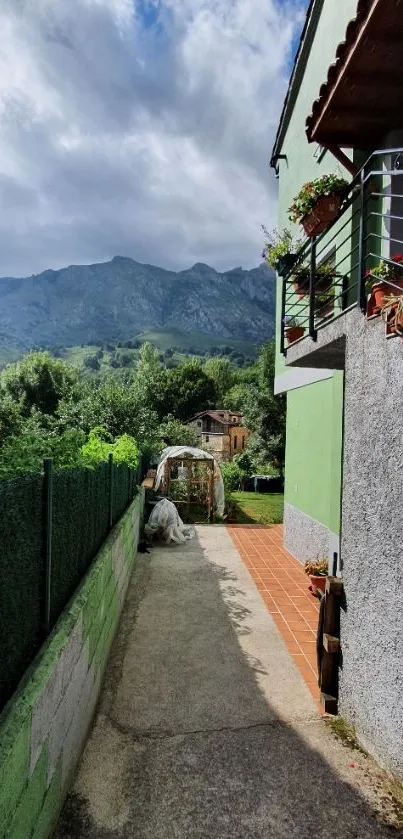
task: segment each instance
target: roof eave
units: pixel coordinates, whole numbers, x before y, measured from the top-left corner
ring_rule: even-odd
[[[300,41],[283,106],[270,160],[270,166],[274,168],[276,159],[281,152],[282,146],[299,91],[314,38],[324,2],[324,0],[311,0],[307,12],[304,26],[301,35]]]

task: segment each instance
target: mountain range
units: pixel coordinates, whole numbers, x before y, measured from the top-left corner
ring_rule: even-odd
[[[25,278],[0,278],[0,346],[17,347],[25,350],[34,347],[70,346],[108,340],[127,341],[146,329],[164,329],[174,327],[185,332],[198,332],[219,337],[261,343],[274,333],[275,285],[273,272],[264,264],[250,270],[239,268],[220,273],[208,265],[198,263],[186,270],[176,272],[137,262],[130,258],[117,256],[108,262],[89,265],[74,265],[58,270],[50,270]]]

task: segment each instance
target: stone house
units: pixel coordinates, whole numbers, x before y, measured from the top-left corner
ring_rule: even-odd
[[[299,561],[329,556],[331,572],[342,578],[344,597],[340,615],[339,712],[354,725],[361,742],[384,765],[403,778],[403,550],[402,546],[403,502],[402,442],[403,438],[403,345],[398,335],[403,333],[403,273],[399,267],[403,250],[403,86],[401,71],[403,28],[403,0],[311,0],[285,99],[271,159],[279,184],[278,228],[290,227],[297,236],[303,235],[301,226],[291,227],[287,211],[302,185],[327,173],[349,180],[337,218],[319,233],[305,237],[298,256],[309,280],[304,289],[297,286],[294,268],[277,276],[277,346],[275,392],[287,394],[287,432],[285,477],[284,545]],[[372,270],[385,276],[383,304],[375,306]],[[335,268],[328,289],[319,287],[317,269],[326,262]],[[287,322],[295,318],[300,332],[291,339]]]
[[[236,411],[220,410],[209,410],[200,413],[187,422],[194,429],[199,439],[200,447],[213,454],[218,461],[231,461],[236,454],[240,453],[245,449],[246,441],[250,433],[242,424],[242,414]]]

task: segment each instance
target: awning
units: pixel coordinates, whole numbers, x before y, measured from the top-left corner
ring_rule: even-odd
[[[320,89],[319,95],[312,107],[312,112],[305,123],[308,140],[326,147],[337,146],[371,150],[377,148],[389,133],[396,129],[403,129],[403,0],[358,0],[356,16],[347,26],[345,39],[337,48],[335,62],[330,66],[326,81]]]

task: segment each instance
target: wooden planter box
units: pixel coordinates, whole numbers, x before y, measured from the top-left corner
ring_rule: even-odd
[[[302,218],[301,223],[307,236],[311,238],[318,235],[322,232],[338,217],[340,209],[342,197],[341,195],[336,195],[332,196],[323,196],[319,198],[311,212]]]

